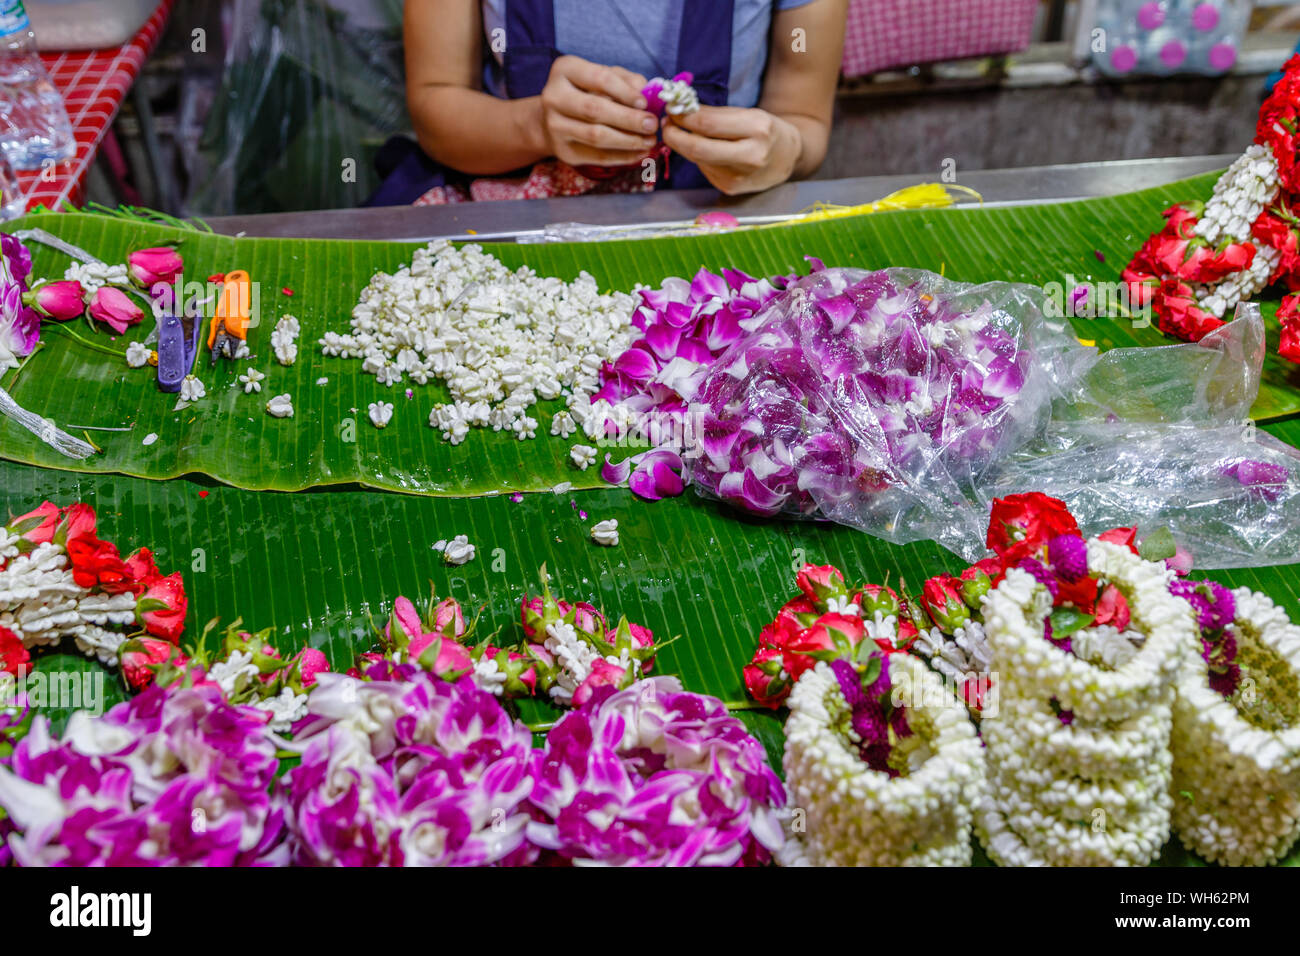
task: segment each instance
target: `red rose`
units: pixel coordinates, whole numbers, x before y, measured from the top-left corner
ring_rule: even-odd
[[[887,652],[904,652],[908,650],[919,634],[919,630],[909,617],[904,614],[900,614],[897,626],[897,634],[894,647],[887,646],[888,642],[882,639],[875,640],[878,647]]]
[[[1077,523],[1063,501],[1035,492],[998,499],[993,502],[986,545],[998,555],[1005,568],[1037,552],[1053,537],[1063,534],[1080,534]]]
[[[1130,527],[1119,527],[1103,532],[1096,537],[1100,540],[1120,545],[1126,547],[1134,554],[1138,554],[1136,540],[1137,526]]]
[[[179,667],[184,666],[188,659],[171,642],[146,637],[133,639],[125,644],[120,655],[121,668],[127,683],[133,690],[140,691],[153,682],[157,666],[168,661]]]
[[[0,672],[6,672],[16,677],[20,676],[26,669],[30,661],[30,656],[28,650],[19,638],[10,630],[0,626]]]
[[[1290,361],[1300,363],[1300,293],[1284,296],[1277,312],[1277,317],[1280,323],[1279,354]]]
[[[129,574],[135,582],[146,585],[162,576],[155,562],[151,550],[146,547],[143,547],[125,559],[125,564]]]
[[[796,582],[800,590],[813,602],[822,601],[833,595],[842,594],[846,592],[843,574],[831,565],[821,566],[806,564],[796,575]]]
[[[1278,251],[1280,255],[1279,261],[1270,279],[1271,283],[1294,277],[1300,267],[1300,240],[1297,235],[1294,219],[1284,220],[1271,211],[1264,211],[1252,226],[1252,235],[1257,241]]]
[[[976,577],[981,573],[987,575],[991,578],[1001,573],[1004,569],[1001,562],[995,558],[984,558],[961,572],[960,579],[966,581]]]
[[[156,577],[146,585],[137,602],[136,617],[149,633],[176,644],[183,629],[188,607],[188,603],[180,573],[176,572],[166,577]]]
[[[920,603],[936,626],[946,633],[952,633],[970,620],[970,612],[961,596],[959,579],[949,574],[943,574],[925,581],[920,599]]]
[[[1295,133],[1298,128],[1296,120],[1297,105],[1300,101],[1300,56],[1293,56],[1284,67],[1284,74],[1260,109],[1256,130],[1255,142],[1270,147],[1278,164],[1281,182],[1288,191],[1296,191],[1296,150]]]
[[[787,643],[786,650],[791,655],[808,655],[820,660],[832,660],[838,657],[849,657],[865,635],[864,623],[859,616],[829,613],[820,617],[814,625],[805,629]]]
[[[966,679],[960,686],[960,692],[963,700],[969,708],[975,711],[983,711],[985,693],[990,685],[986,678],[975,677]]]
[[[1224,325],[1222,321],[1207,313],[1197,304],[1191,287],[1175,278],[1168,278],[1162,281],[1152,300],[1152,307],[1157,317],[1157,326],[1162,332],[1189,341],[1196,342],[1212,331]]]
[[[77,503],[62,510],[62,523],[58,531],[62,540],[66,543],[82,537],[95,537],[97,528],[96,515],[94,510],[91,506],[81,503]]]
[[[1093,613],[1096,600],[1099,581],[1094,577],[1086,575],[1070,583],[1057,577],[1058,589],[1054,603],[1058,606],[1066,604],[1072,605],[1083,613]]]
[[[110,543],[99,540],[91,534],[71,539],[66,546],[76,585],[89,590],[98,587],[111,594],[116,594],[139,589],[120,557],[116,547]]]
[[[1256,254],[1256,247],[1247,241],[1240,243],[1230,243],[1202,260],[1194,270],[1186,268],[1180,271],[1180,275],[1189,281],[1204,283],[1215,283],[1232,274],[1249,268]]]
[[[785,604],[779,611],[769,631],[765,630],[772,640],[771,646],[783,646],[817,618],[816,608],[811,600],[801,595]]]
[[[8,527],[33,546],[53,541],[60,514],[60,508],[47,500],[35,509],[10,521]]]
[[[783,678],[784,666],[783,656],[780,651],[772,648],[760,648],[755,654],[750,664],[746,665],[743,670],[744,681],[749,695],[764,706],[773,709],[779,708],[789,694],[792,685],[788,673]]]
[[[1095,623],[1099,625],[1109,624],[1122,631],[1128,628],[1131,620],[1130,608],[1125,597],[1118,587],[1112,584],[1105,587],[1096,602],[1095,611]]]

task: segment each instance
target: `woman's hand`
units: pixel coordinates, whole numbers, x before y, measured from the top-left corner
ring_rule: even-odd
[[[567,54],[555,59],[540,97],[544,135],[550,154],[571,165],[621,166],[636,163],[655,147],[658,119],[645,110],[646,102],[640,91],[646,82],[645,78],[626,69],[598,64]]]
[[[707,179],[724,194],[735,195],[760,191],[789,180],[796,168],[804,145],[799,129],[791,122],[759,108],[750,109],[731,107],[702,106],[696,113],[669,118],[664,124],[663,141],[673,150],[698,165]]]

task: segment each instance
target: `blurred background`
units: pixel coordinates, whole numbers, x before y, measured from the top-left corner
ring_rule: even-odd
[[[893,173],[938,179],[945,168],[962,170],[1237,152],[1248,144],[1268,78],[1290,55],[1300,34],[1299,0],[852,0],[832,147],[817,179]],[[401,0],[44,0],[26,5],[44,57],[111,41],[128,46],[153,19],[159,29],[125,86],[65,197],[99,202],[143,204],[177,214],[205,216],[357,206],[374,188],[373,153],[390,134],[407,130],[401,60]]]

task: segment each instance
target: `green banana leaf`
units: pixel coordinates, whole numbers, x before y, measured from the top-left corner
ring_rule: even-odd
[[[546,437],[520,443],[509,434],[475,429],[463,446],[450,447],[426,423],[431,406],[448,398],[441,385],[388,388],[358,371],[359,362],[321,356],[315,343],[326,330],[346,330],[351,310],[375,270],[393,271],[411,260],[411,244],[325,240],[241,239],[93,214],[64,214],[31,221],[109,261],[120,261],[133,249],[178,240],[187,265],[187,281],[204,281],[209,274],[243,268],[260,284],[259,323],[249,334],[254,366],[267,373],[260,395],[245,395],[235,379],[246,364],[219,363],[214,369],[201,357],[195,370],[207,387],[207,397],[177,413],[175,397],[157,392],[150,369],[128,369],[122,360],[73,340],[66,329],[47,328],[44,347],[19,374],[0,379],[19,403],[77,434],[85,426],[129,428],[126,432],[90,432],[104,453],[81,463],[66,459],[8,421],[0,421],[0,457],[32,464],[164,478],[199,472],[241,488],[287,490],[342,483],[438,495],[545,490],[569,481],[577,488],[600,486],[596,468],[580,473],[568,461],[568,443]],[[1215,179],[1210,175],[1143,192],[1082,202],[1014,207],[903,211],[726,235],[588,244],[492,245],[489,249],[511,267],[526,263],[542,273],[572,278],[585,268],[610,290],[729,265],[761,276],[805,269],[804,255],[820,256],[833,266],[921,266],[966,281],[1010,280],[1035,284],[1114,280],[1146,233],[1160,223],[1160,210],[1176,200],[1207,195]],[[1255,415],[1265,420],[1300,411],[1300,367],[1270,355]],[[1109,319],[1077,319],[1078,334],[1104,348],[1165,342],[1156,330]],[[289,368],[275,363],[268,342],[276,319],[291,313],[302,321],[299,362]],[[48,248],[34,247],[34,275],[59,277],[68,259]],[[384,398],[398,406],[391,425],[380,432],[366,421],[367,405]],[[115,340],[78,324],[70,331],[116,350],[145,335],[146,326]],[[295,417],[281,420],[265,414],[266,399],[287,392],[293,397]],[[545,433],[560,402],[543,403],[539,429]]]
[[[352,364],[313,355],[309,343],[326,328],[344,328],[355,297],[374,269],[392,270],[409,260],[411,247],[398,244],[240,240],[95,216],[42,217],[37,224],[110,259],[169,238],[179,238],[194,276],[240,267],[296,294],[274,298],[252,346],[286,310],[303,320],[302,352],[297,366],[258,365],[270,373],[261,397],[246,396],[205,372],[210,398],[178,414],[143,373],[54,332],[20,375],[0,379],[23,404],[64,424],[135,425],[130,434],[90,432],[106,451],[85,466],[57,458],[7,421],[1,425],[0,508],[18,514],[45,500],[93,502],[100,514],[101,536],[127,551],[148,545],[165,571],[181,570],[191,601],[184,643],[193,643],[211,618],[273,628],[273,643],[288,653],[308,644],[323,650],[337,669],[371,646],[396,597],[452,596],[481,613],[478,634],[517,635],[519,598],[537,591],[543,563],[556,593],[647,625],[661,640],[681,635],[657,657],[656,672],[678,674],[689,689],[716,695],[740,714],[779,768],[783,741],[780,715],[757,709],[745,696],[741,675],[759,631],[793,589],[793,570],[806,561],[837,564],[856,579],[910,584],[955,567],[955,558],[931,543],[896,547],[839,525],[750,519],[692,495],[649,504],[620,489],[576,487],[562,494],[540,491],[516,501],[492,491],[547,489],[576,475],[566,464],[567,444],[550,438],[523,443],[487,432],[453,450],[424,425],[432,390],[417,391],[419,408],[380,433],[361,423],[355,448],[338,448],[330,437],[338,420],[387,392]],[[1142,194],[1069,206],[903,213],[718,237],[580,246],[493,248],[505,260],[571,278],[583,266],[612,288],[729,264],[758,273],[794,271],[802,253],[821,255],[829,264],[941,266],[953,278],[1047,281],[1112,279],[1170,201],[1208,192],[1210,178]],[[1277,419],[1263,428],[1291,444],[1300,444],[1299,401],[1280,368],[1271,365],[1256,415]],[[1265,590],[1300,619],[1300,573],[1293,567],[1212,573],[1218,581]],[[1080,334],[1105,346],[1160,343],[1154,330],[1096,321],[1080,323]],[[468,534],[479,556],[462,567],[447,567],[429,545],[456,534]],[[39,669],[79,672],[100,667],[67,647],[39,655]],[[296,418],[277,422],[260,413],[261,400],[284,390],[295,394]],[[592,522],[617,518],[622,544],[600,549],[588,537]],[[545,729],[559,714],[546,703],[524,702],[519,714],[533,729]],[[37,252],[36,275],[61,271],[63,260],[47,250]],[[1173,842],[1161,861],[1173,865],[1198,862]],[[126,695],[114,676],[105,683],[110,704]],[[150,430],[162,436],[150,449],[138,442]],[[393,495],[366,485],[426,492]]]

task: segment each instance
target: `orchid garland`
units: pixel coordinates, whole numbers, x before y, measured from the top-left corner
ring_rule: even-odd
[[[565,715],[547,735],[545,748],[535,754],[532,771],[535,781],[530,801],[536,816],[528,825],[529,841],[565,861],[627,865],[716,866],[762,863],[783,846],[778,810],[785,805],[785,791],[766,761],[762,746],[716,698],[684,692],[675,677],[647,678],[623,689],[599,687],[583,705]]]
[[[284,804],[271,788],[279,765],[275,745],[266,732],[266,713],[227,703],[214,687],[152,688],[96,719],[83,711],[73,714],[62,737],[52,735],[47,720],[39,715],[8,757],[0,761],[0,801],[13,825],[6,844],[20,866],[281,865],[289,861],[284,841]]]
[[[500,862],[523,846],[528,817],[523,804],[530,791],[531,734],[523,724],[511,719],[491,695],[478,689],[468,677],[452,682],[407,665],[393,679],[366,681],[332,673],[320,675],[308,701],[309,716],[291,746],[301,754],[301,763],[287,774],[285,793],[289,810],[290,845],[295,863],[310,865],[361,866],[483,865]]]
[[[1022,390],[1036,370],[1030,332],[986,300],[973,308],[954,285],[913,272],[871,272],[820,269],[788,290],[751,333],[717,361],[699,388],[697,399],[705,407],[700,429],[700,456],[691,462],[691,479],[701,492],[758,514],[819,515],[888,536],[911,501],[927,500],[942,485],[945,502],[962,498],[972,479],[1012,443],[1036,407],[1031,395],[1021,409]]]

